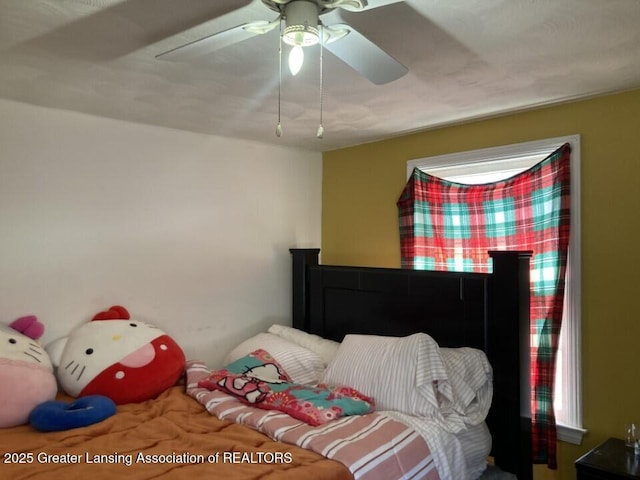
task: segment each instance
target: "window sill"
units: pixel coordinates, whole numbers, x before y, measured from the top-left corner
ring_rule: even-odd
[[[569,443],[577,445],[581,445],[583,437],[586,434],[587,430],[580,428],[561,424],[557,424],[557,436],[558,440]]]

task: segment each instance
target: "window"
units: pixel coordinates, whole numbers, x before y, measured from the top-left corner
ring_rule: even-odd
[[[512,145],[418,159],[407,162],[407,178],[416,167],[430,174],[456,182],[470,184],[487,183],[507,178],[527,169],[545,158],[564,143],[570,143],[572,148],[571,161],[571,233],[569,249],[563,318],[556,368],[556,376],[554,398],[554,410],[556,416],[558,439],[579,444],[585,431],[582,427],[581,395],[580,326],[580,146],[580,135],[574,135]]]

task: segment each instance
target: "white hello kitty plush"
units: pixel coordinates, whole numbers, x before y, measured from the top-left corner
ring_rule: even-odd
[[[77,397],[92,395],[105,395],[118,404],[144,401],[153,398],[175,384],[185,369],[185,357],[183,351],[171,337],[158,328],[140,321],[131,319],[128,311],[123,306],[113,306],[109,310],[96,314],[92,320],[76,329],[67,337],[56,340],[46,347],[56,368],[56,375],[61,386],[70,396]]]
[[[8,327],[0,324],[0,386],[0,428],[10,427],[27,423],[31,412],[38,404],[53,399],[58,391],[50,359],[47,353],[37,341],[42,335],[44,331],[44,327],[35,316],[25,316],[14,321]]]

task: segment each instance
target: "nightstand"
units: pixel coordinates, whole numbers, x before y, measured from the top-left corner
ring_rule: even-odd
[[[578,480],[607,480],[640,479],[640,456],[635,457],[633,448],[625,446],[624,441],[616,438],[611,438],[584,455],[575,462]]]

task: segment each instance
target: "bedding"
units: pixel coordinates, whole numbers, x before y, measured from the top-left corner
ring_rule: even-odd
[[[478,478],[488,467],[488,458],[491,452],[492,444],[492,439],[487,423],[483,422],[474,426],[470,426],[465,430],[455,435],[456,439],[460,442],[465,460],[465,465],[467,472],[467,478],[472,479]]]
[[[176,386],[167,390],[154,400],[117,406],[117,413],[104,421],[87,427],[50,433],[36,432],[29,424],[0,430],[1,473],[3,479],[19,480],[23,479],[42,480],[84,478],[95,480],[111,480],[124,477],[129,480],[148,479],[223,478],[227,480],[243,480],[264,479],[295,480],[310,478],[321,480],[346,480],[354,478],[342,464],[296,446],[273,441],[261,433],[210,415],[202,405],[186,394],[184,386]],[[69,401],[72,397],[58,396],[60,401]]]
[[[409,426],[424,437],[433,454],[433,461],[443,478],[462,479],[476,479],[485,470],[492,443],[488,427],[484,421],[492,401],[492,370],[484,351],[472,348],[440,348],[430,336],[423,333],[405,337],[388,337],[372,335],[347,335],[342,343],[327,340],[290,327],[275,324],[268,330],[275,335],[284,335],[286,339],[317,351],[328,344],[329,360],[322,382],[358,386],[378,400],[378,408],[387,409],[381,413]],[[252,339],[251,346],[266,346],[260,340],[270,337],[257,336]],[[428,398],[435,399],[430,404]]]
[[[375,399],[379,409],[398,411],[417,416],[435,416],[438,410],[438,389],[443,390],[447,377],[437,351],[438,345],[426,334],[416,334],[408,337],[389,337],[369,335],[347,335],[344,339],[327,369],[323,378],[323,383],[348,385]],[[434,359],[429,359],[427,355],[430,351],[435,352]]]
[[[409,426],[388,416],[377,413],[344,417],[322,426],[313,426],[280,412],[262,410],[242,403],[232,396],[217,390],[209,390],[198,386],[200,382],[210,376],[211,372],[202,362],[189,362],[187,366],[187,393],[199,401],[214,416],[253,428],[276,440],[300,446],[342,463],[349,469],[355,479],[369,480],[410,478],[432,480],[440,480],[434,459],[424,438]],[[448,478],[465,478],[461,477],[443,477]]]
[[[484,352],[477,349],[466,347],[459,348],[441,348],[440,353],[452,386],[453,402],[447,407],[459,413],[465,424],[474,426],[484,422],[491,406],[493,394],[493,381],[492,369]]]
[[[449,432],[456,433],[465,430],[468,425],[476,425],[484,421],[491,405],[492,391],[491,368],[483,352],[475,349],[444,349],[444,354],[434,339],[423,332],[404,337],[394,337],[371,335],[346,335],[324,375],[322,383],[348,385],[375,399],[378,409],[389,410],[430,419]]]
[[[491,451],[492,441],[486,422],[475,426],[471,426],[455,434],[448,432],[429,419],[408,415],[394,411],[380,411],[379,413],[397,420],[412,428],[425,439],[433,456],[434,462],[441,478],[454,480],[473,480],[479,478],[487,467],[487,459]]]
[[[244,403],[261,409],[282,411],[294,418],[315,426],[327,423],[344,416],[370,413],[374,408],[373,400],[348,387],[319,385],[315,386],[294,383],[281,365],[265,350],[259,349],[228,365],[223,369],[210,372],[208,376],[198,382],[198,387],[225,392]]]

